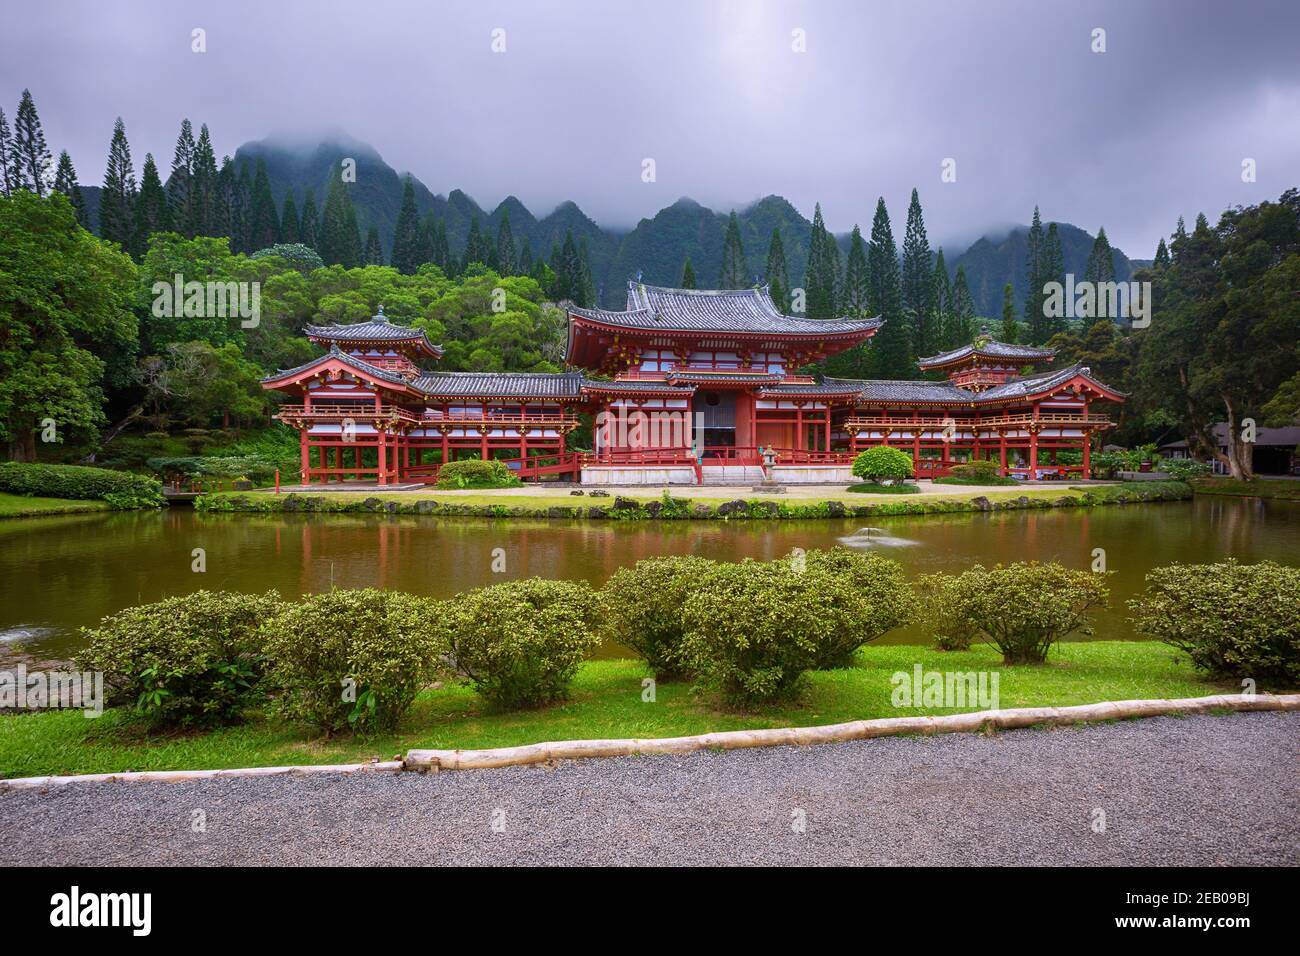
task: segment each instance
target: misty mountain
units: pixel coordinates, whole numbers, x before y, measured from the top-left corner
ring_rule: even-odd
[[[601,306],[620,309],[625,301],[626,280],[639,276],[649,284],[677,285],[686,259],[690,257],[700,288],[716,287],[720,281],[723,243],[729,211],[714,211],[685,196],[627,231],[601,228],[572,201],[565,201],[540,219],[512,194],[488,211],[460,189],[438,195],[412,175],[416,204],[422,218],[428,212],[445,222],[451,251],[460,253],[475,218],[485,234],[494,237],[502,216],[509,215],[513,237],[521,249],[526,238],[534,256],[549,258],[571,230],[577,243],[585,240]],[[234,155],[236,165],[248,162],[251,174],[259,157],[265,164],[278,211],[290,189],[300,211],[308,188],[314,192],[318,210],[322,208],[330,178],[339,174],[344,159],[356,160],[356,180],[350,189],[363,238],[370,225],[376,225],[387,256],[400,207],[406,175],[392,168],[373,147],[339,132],[314,142],[296,142],[276,137],[243,144]],[[1028,226],[999,227],[959,254],[947,249],[950,273],[964,266],[979,316],[1000,317],[1003,285],[1012,281],[1018,311],[1026,293],[1025,262]],[[770,195],[737,212],[748,273],[761,282],[773,228],[781,233],[791,281],[797,285],[804,279],[812,223],[782,196]],[[1067,271],[1081,278],[1095,237],[1072,224],[1058,224]],[[1125,281],[1145,260],[1130,260],[1117,248],[1113,251],[1116,280]],[[92,226],[98,225],[99,187],[81,187]],[[835,236],[846,257],[849,233]],[[903,222],[894,222],[894,234],[901,240]]]
[[[1018,226],[1000,239],[980,238],[957,258],[945,255],[949,270],[954,275],[958,266],[963,265],[978,315],[992,318],[1001,316],[1003,287],[1009,280],[1013,286],[1018,317],[1028,290],[1026,267],[1029,226]],[[1061,241],[1066,273],[1072,273],[1078,282],[1082,280],[1095,237],[1072,224],[1058,223],[1058,232]],[[1116,281],[1127,281],[1137,265],[1116,248],[1112,248],[1112,260]],[[1044,231],[1049,223],[1044,222]]]

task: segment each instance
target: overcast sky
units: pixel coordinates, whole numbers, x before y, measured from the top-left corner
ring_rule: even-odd
[[[1000,0],[933,2],[692,0],[501,2],[214,2],[64,0],[9,7],[0,39],[0,103],[11,121],[22,87],[31,88],[52,149],[68,148],[84,183],[100,183],[114,117],[123,116],[137,167],[151,150],[165,173],[182,116],[210,126],[218,156],[273,133],[335,127],[370,143],[397,169],[412,171],[437,193],[462,188],[488,209],[512,192],[540,216],[570,198],[604,226],[628,227],[685,194],[721,210],[777,192],[809,216],[818,200],[833,231],[869,225],[876,196],[884,195],[901,242],[908,193],[918,186],[932,239],[955,244],[1012,222],[1026,222],[1036,202],[1045,217],[1106,231],[1127,254],[1147,259],[1177,218],[1271,198],[1300,182],[1300,4],[1295,0]],[[191,53],[191,30],[206,30],[207,53]],[[1241,181],[1245,158],[1256,160],[1257,182]],[[946,158],[956,160],[956,183],[940,181]],[[642,182],[642,162],[654,158],[657,181]],[[1094,28],[1105,29],[1105,53],[1092,52]],[[504,29],[505,53],[491,49],[496,28]],[[807,51],[795,52],[795,30],[803,30]]]

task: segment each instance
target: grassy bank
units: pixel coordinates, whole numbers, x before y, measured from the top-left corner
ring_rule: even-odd
[[[79,500],[56,498],[36,497],[0,492],[0,518],[11,518],[110,510],[111,505],[101,500]]]
[[[1133,482],[1105,485],[985,489],[969,486],[965,492],[910,494],[904,502],[895,495],[854,493],[842,488],[829,489],[815,497],[773,496],[748,498],[674,497],[668,492],[632,490],[608,497],[541,495],[527,488],[481,492],[431,491],[407,492],[336,491],[318,494],[287,493],[278,495],[268,491],[214,493],[200,497],[195,506],[205,512],[314,512],[420,514],[447,516],[638,520],[653,519],[762,519],[915,515],[1059,507],[1081,507],[1138,502],[1181,500],[1191,497],[1191,489],[1181,482]]]
[[[320,740],[305,726],[262,719],[205,734],[147,737],[122,712],[110,711],[98,719],[85,719],[79,711],[0,717],[0,774],[7,776],[353,762],[370,758],[389,759],[411,748],[487,748],[561,739],[676,736],[723,730],[827,724],[850,720],[958,712],[951,708],[897,708],[891,705],[891,674],[921,665],[926,671],[987,671],[999,674],[1000,707],[1063,706],[1119,699],[1194,697],[1235,689],[1198,679],[1188,662],[1167,646],[1150,642],[1088,642],[1060,645],[1044,666],[1006,667],[990,647],[946,653],[920,647],[884,646],[863,648],[854,668],[811,673],[803,698],[794,704],[756,714],[719,712],[684,684],[659,684],[655,703],[642,702],[644,665],[635,660],[593,661],[581,666],[568,703],[533,711],[492,714],[473,691],[456,686],[422,692],[398,732],[360,741],[350,738]]]
[[[1251,482],[1243,482],[1228,478],[1213,477],[1193,479],[1190,483],[1195,494],[1255,497],[1282,500],[1300,500],[1300,478],[1279,478],[1257,479]]]

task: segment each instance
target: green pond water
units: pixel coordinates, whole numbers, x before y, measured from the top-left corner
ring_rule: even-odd
[[[909,575],[1032,558],[1088,569],[1094,548],[1103,548],[1112,577],[1112,608],[1098,616],[1098,639],[1133,639],[1122,603],[1141,589],[1146,570],[1175,561],[1208,562],[1230,557],[1295,564],[1300,557],[1300,503],[1200,496],[1192,502],[1016,512],[871,519],[876,530],[865,532],[863,519],[792,521],[577,522],[326,515],[200,515],[180,507],[157,513],[103,513],[0,521],[0,647],[41,656],[66,657],[82,643],[77,629],[125,607],[203,588],[258,591],[274,587],[287,596],[342,587],[375,586],[441,597],[503,579],[536,576],[603,582],[615,569],[654,555],[695,554],[717,559],[776,558],[796,547],[811,549],[839,543],[879,551],[901,562]],[[926,635],[903,629],[885,636],[886,643],[923,643]],[[205,549],[206,572],[191,570],[195,548]]]

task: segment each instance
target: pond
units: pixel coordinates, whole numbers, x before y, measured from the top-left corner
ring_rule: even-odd
[[[1112,571],[1112,608],[1099,616],[1097,639],[1132,639],[1123,602],[1141,590],[1146,570],[1176,561],[1209,562],[1232,556],[1246,562],[1268,559],[1293,565],[1300,554],[1300,503],[1209,496],[1178,503],[871,519],[875,530],[865,531],[862,519],[793,521],[572,522],[332,515],[201,515],[180,507],[157,513],[124,512],[0,521],[0,644],[36,656],[65,658],[81,644],[77,629],[125,607],[203,588],[254,591],[276,588],[286,597],[340,587],[376,586],[441,597],[484,584],[532,575],[602,582],[617,568],[657,554],[696,554],[717,559],[776,558],[796,547],[811,549],[843,543],[884,553],[902,563],[909,575],[1032,558],[1088,569],[1095,548],[1104,549],[1107,567]],[[927,636],[906,628],[885,636],[885,643],[924,643]],[[192,571],[195,548],[203,548],[206,571]]]

